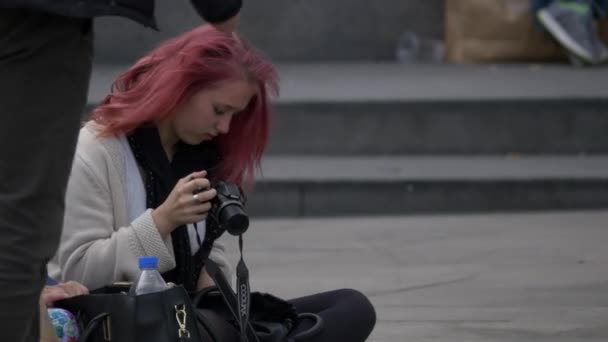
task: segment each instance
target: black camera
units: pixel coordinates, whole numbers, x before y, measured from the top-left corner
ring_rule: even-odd
[[[232,183],[220,181],[214,185],[218,195],[212,200],[212,207],[209,213],[216,221],[222,229],[226,229],[231,235],[237,236],[246,232],[249,226],[249,218],[244,209],[245,198],[244,197],[238,186]]]

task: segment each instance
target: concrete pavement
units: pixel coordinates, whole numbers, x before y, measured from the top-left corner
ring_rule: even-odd
[[[252,274],[252,286],[255,290],[272,292],[283,297],[294,297],[331,289],[349,287],[359,289],[368,295],[377,308],[378,323],[370,341],[379,342],[479,342],[484,341],[507,342],[601,342],[608,341],[608,210],[588,212],[364,218],[285,220],[254,220],[245,240],[245,255]],[[232,260],[236,265],[236,239],[227,237]]]

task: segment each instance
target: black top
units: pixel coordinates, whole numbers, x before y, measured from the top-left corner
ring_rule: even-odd
[[[178,180],[196,171],[207,170],[208,174],[212,176],[219,161],[218,147],[212,142],[204,142],[198,145],[179,144],[172,161],[168,159],[162,146],[156,126],[140,127],[127,137],[137,162],[143,171],[146,194],[146,203],[148,208],[156,208],[164,202],[173,189]],[[207,219],[205,238],[196,254],[192,255],[187,227],[183,225],[174,230],[171,234],[176,263],[176,267],[163,275],[165,281],[183,285],[188,291],[194,291],[202,269],[211,251],[214,241],[222,235],[224,231],[220,229],[217,223],[211,219]]]

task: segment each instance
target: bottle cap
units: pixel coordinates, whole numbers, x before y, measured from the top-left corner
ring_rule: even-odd
[[[157,268],[158,264],[158,258],[155,256],[148,256],[144,257],[140,257],[139,260],[139,267],[140,269],[149,268]]]

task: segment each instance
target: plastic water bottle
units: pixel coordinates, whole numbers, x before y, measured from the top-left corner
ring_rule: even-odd
[[[146,257],[139,257],[139,263],[140,273],[137,279],[130,289],[130,295],[141,295],[151,293],[160,292],[167,289],[167,285],[157,269],[158,265],[158,258],[155,256],[150,256]]]
[[[445,47],[443,42],[437,39],[422,37],[411,31],[405,31],[399,37],[396,46],[396,59],[400,64],[429,63],[438,64],[443,62],[445,57]]]
[[[400,35],[397,41],[396,54],[397,61],[403,64],[409,64],[418,62],[420,46],[420,40],[418,36],[414,33],[410,31],[406,31]]]

